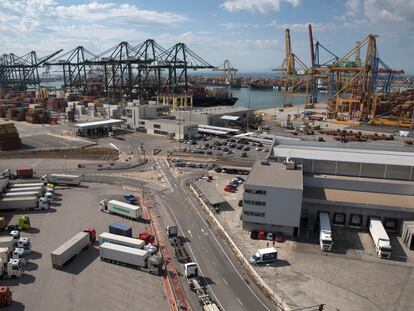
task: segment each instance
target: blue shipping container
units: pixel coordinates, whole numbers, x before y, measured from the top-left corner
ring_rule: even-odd
[[[115,223],[110,225],[109,226],[109,233],[120,235],[128,237],[132,237],[132,229],[130,226],[123,224]]]

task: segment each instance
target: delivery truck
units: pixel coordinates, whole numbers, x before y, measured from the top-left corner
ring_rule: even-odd
[[[136,268],[140,270],[148,272],[152,274],[160,275],[162,272],[163,261],[161,257],[155,255],[151,256],[150,252],[145,250],[138,249],[116,244],[106,242],[100,245],[100,256],[101,260],[102,260],[118,264],[120,263],[127,264]]]
[[[275,261],[277,260],[277,250],[272,247],[270,248],[260,249],[249,259],[250,263],[263,263]]]
[[[55,250],[51,254],[51,259],[53,268],[58,269],[62,269],[63,266],[71,259],[96,241],[96,233],[95,229],[91,228],[87,228],[73,237]]]
[[[130,219],[137,220],[141,218],[143,212],[141,207],[123,202],[115,200],[101,200],[100,205],[101,211],[106,212],[112,214],[116,214]]]
[[[77,175],[56,174],[51,174],[47,175],[43,175],[42,180],[45,184],[49,183],[54,184],[74,186],[79,186],[81,183],[81,176]]]
[[[372,238],[374,242],[377,254],[380,258],[389,259],[391,256],[391,247],[390,240],[380,219],[378,218],[371,218],[369,222],[369,230]]]
[[[320,212],[319,215],[320,235],[320,239],[319,239],[321,251],[332,251],[332,244],[333,246],[331,227],[329,214],[324,212]]]
[[[99,235],[99,243],[102,244],[106,242],[114,244],[117,244],[121,245],[138,249],[143,249],[144,245],[145,245],[144,241],[139,239],[128,237],[123,236],[115,234],[105,232]]]
[[[10,197],[4,198],[0,200],[0,210],[47,210],[49,207],[49,203],[47,199],[43,197],[38,198],[37,196],[20,196],[16,197]]]

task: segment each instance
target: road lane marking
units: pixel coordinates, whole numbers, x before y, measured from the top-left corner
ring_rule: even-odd
[[[236,299],[239,303],[242,307],[243,305],[243,304],[239,299],[237,296]]]
[[[180,183],[181,185],[182,190],[183,189],[185,194],[191,203],[191,204],[198,215],[202,221],[208,229],[210,231],[211,235],[214,239],[225,256],[237,274],[245,285],[249,290],[266,310],[271,311],[264,303],[256,294],[253,290],[246,282],[238,270],[230,259],[226,252],[219,242],[206,222],[199,211],[196,207],[192,199],[189,195],[185,189],[185,186],[183,185],[183,181],[182,179]]]
[[[224,277],[223,280],[226,285],[227,287],[228,285],[228,283]]]
[[[190,230],[188,230],[188,232],[191,237],[192,239],[193,237],[193,236]]]

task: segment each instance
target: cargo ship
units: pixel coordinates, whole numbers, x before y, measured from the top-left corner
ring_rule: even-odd
[[[233,96],[231,92],[229,87],[216,86],[196,85],[192,85],[189,92],[193,97],[193,107],[202,107],[225,106],[233,106],[237,102],[238,98]]]

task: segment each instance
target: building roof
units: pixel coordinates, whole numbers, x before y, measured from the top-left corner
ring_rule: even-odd
[[[198,131],[198,132],[203,133],[213,134],[220,135],[225,135],[229,133],[230,132],[225,131],[211,130],[213,129],[200,128],[199,126]]]
[[[213,126],[207,125],[199,124],[199,128],[202,128],[215,130],[231,132],[236,133],[240,132],[240,130],[232,128],[224,127]]]
[[[270,165],[263,165],[261,161],[256,161],[248,177],[246,182],[246,186],[256,186],[275,187],[280,188],[299,189],[303,189],[303,177],[301,169],[290,170],[286,169],[286,167],[283,163],[275,162],[266,162]]]
[[[96,121],[86,122],[76,123],[72,125],[79,128],[96,128],[118,124],[124,123],[124,120],[116,119],[109,119],[107,120],[102,120]]]
[[[386,193],[369,192],[345,190],[323,188],[305,187],[303,194],[303,202],[332,205],[332,203],[349,206],[350,205],[355,206],[376,208],[385,207],[391,207],[403,209],[414,209],[414,196],[410,195],[384,194]]]
[[[414,166],[414,149],[409,147],[405,148],[384,145],[362,144],[346,144],[318,142],[288,140],[278,141],[276,138],[274,145],[273,152],[273,156],[284,158],[288,157],[295,158],[300,158],[312,160],[338,161],[343,162],[366,163],[389,165],[393,165]]]
[[[218,193],[214,185],[215,184],[210,183],[205,180],[198,180],[194,182],[195,186],[200,190],[208,201],[213,205],[224,203],[227,201],[224,199],[220,193]]]
[[[223,115],[220,119],[232,121],[236,121],[241,118],[238,116],[227,115]]]

